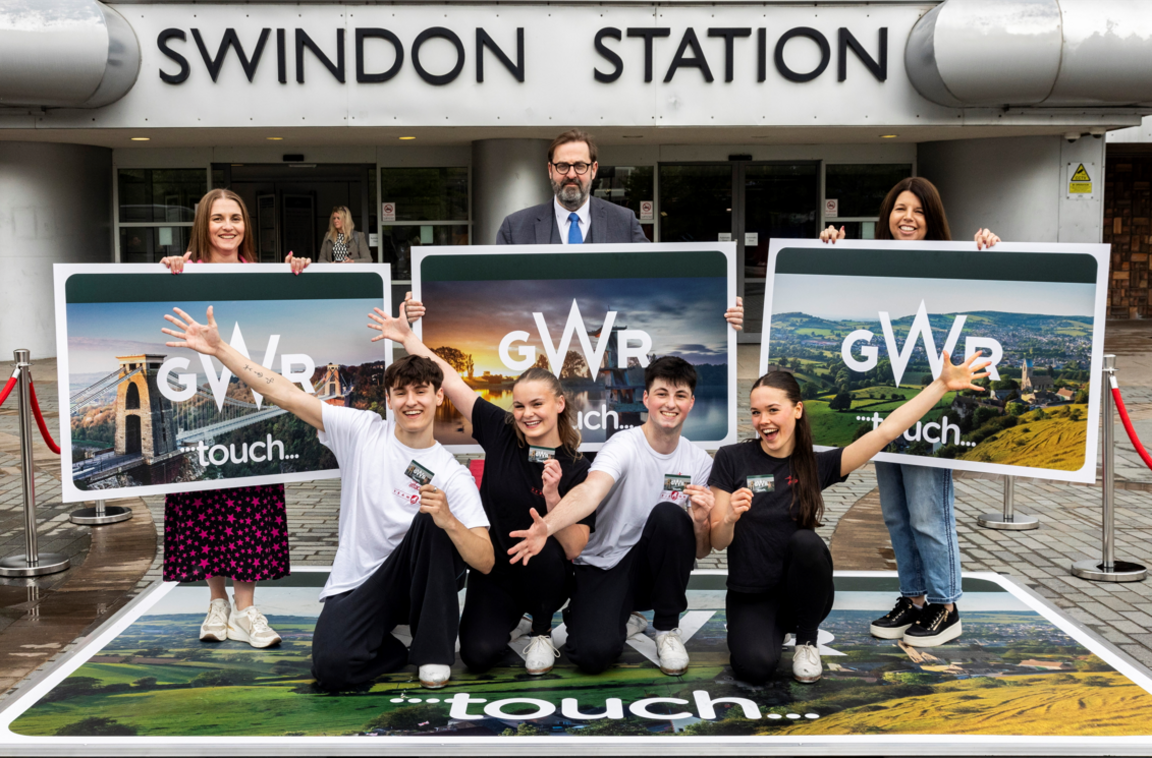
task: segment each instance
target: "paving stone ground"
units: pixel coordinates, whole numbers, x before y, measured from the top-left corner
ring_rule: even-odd
[[[1101,556],[1101,487],[1019,478],[1016,484],[1016,510],[1040,517],[1041,529],[1027,532],[993,531],[976,526],[979,514],[1001,510],[1003,483],[996,478],[957,476],[956,507],[964,570],[1002,572],[1020,581],[1136,659],[1152,667],[1152,582],[1113,584],[1088,582],[1071,576],[1069,566],[1077,560]],[[1152,472],[1142,463],[1117,422],[1116,552],[1119,558],[1152,565]],[[288,520],[292,531],[291,560],[296,566],[330,565],[336,550],[340,485],[338,479],[287,485]],[[1142,438],[1152,445],[1152,327],[1143,322],[1109,322],[1107,349],[1116,351],[1124,395]],[[59,468],[45,448],[37,454],[37,485],[42,549],[62,550],[81,564],[89,545],[89,528],[70,525],[66,516],[75,506],[60,503]],[[18,449],[11,446],[18,432],[12,399],[0,411],[0,554],[23,551],[23,541]],[[870,465],[825,492],[827,516],[821,535],[829,541],[849,509],[875,494],[875,473]],[[741,436],[748,436],[748,390],[757,373],[758,351],[754,346],[740,345],[739,360]],[[54,361],[45,361],[38,368],[40,395],[45,411],[55,416]],[[67,574],[43,580],[0,580],[0,586],[26,586],[30,593],[62,582]],[[155,561],[134,590],[138,592],[160,578],[163,540],[159,540]],[[159,535],[163,535],[163,497],[145,498]],[[726,553],[719,551],[699,562],[701,568],[726,568]],[[0,619],[0,648],[4,627],[12,622],[17,610]],[[853,525],[850,519],[837,536],[851,540]],[[887,567],[877,544],[876,569]],[[9,376],[12,365],[0,363],[0,375]],[[47,665],[73,646],[65,646]]]

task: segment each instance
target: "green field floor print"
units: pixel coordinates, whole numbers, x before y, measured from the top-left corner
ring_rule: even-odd
[[[78,744],[119,746],[123,756],[168,745],[195,746],[203,738],[228,738],[226,745],[279,745],[284,755],[326,744],[334,755],[369,738],[396,745],[479,745],[540,743],[540,751],[575,754],[604,749],[605,741],[649,754],[702,742],[739,752],[772,752],[774,746],[851,741],[864,752],[892,753],[926,740],[958,746],[1045,744],[1050,753],[1113,751],[1152,739],[1152,681],[1143,670],[1004,577],[988,574],[966,576],[960,608],[965,632],[955,643],[920,650],[869,636],[868,623],[891,607],[898,586],[893,574],[839,572],[835,608],[820,629],[825,678],[809,686],[791,678],[791,651],[785,650],[776,680],[759,687],[736,681],[728,665],[722,572],[696,572],[689,591],[689,608],[680,622],[692,663],[683,677],[665,677],[655,664],[653,630],[630,640],[617,664],[599,676],[582,675],[562,655],[551,674],[529,677],[514,642],[501,665],[486,674],[472,674],[458,662],[446,689],[422,690],[412,667],[383,677],[359,690],[333,695],[316,690],[310,673],[311,635],[320,606],[316,598],[327,571],[301,571],[260,587],[260,605],[284,640],[279,646],[259,651],[239,642],[202,643],[196,638],[209,595],[204,585],[160,585],[1,713],[6,743],[20,747]],[[555,638],[566,633],[557,614]]]

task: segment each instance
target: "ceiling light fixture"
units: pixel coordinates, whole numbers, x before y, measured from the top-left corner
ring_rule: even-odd
[[[284,140],[284,138],[279,136],[273,136],[269,137],[266,137],[267,140],[274,141],[280,141]]]
[[[150,141],[150,137],[131,137],[130,140],[133,141]]]
[[[879,136],[882,139],[891,139],[896,138],[899,136],[896,134],[884,134]]]
[[[405,141],[417,139],[416,138],[415,136],[402,136],[398,138]]]

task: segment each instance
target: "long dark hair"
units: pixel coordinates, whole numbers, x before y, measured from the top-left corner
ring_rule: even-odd
[[[211,241],[209,231],[209,222],[212,212],[212,205],[218,200],[230,200],[236,202],[241,211],[244,234],[237,256],[244,261],[251,262],[255,260],[255,246],[253,240],[253,232],[248,211],[241,197],[229,189],[217,188],[209,191],[201,198],[196,208],[188,249],[192,252],[192,260],[199,262],[210,262],[212,255]]]
[[[813,529],[822,526],[824,507],[811,431],[807,413],[802,413],[795,425],[795,440],[790,464],[792,479],[793,506],[798,506],[794,516],[800,527]],[[761,386],[782,390],[793,405],[801,404],[801,388],[792,373],[785,371],[773,371],[762,376],[753,384],[752,391]],[[753,441],[759,445],[759,436]]]
[[[890,228],[890,218],[898,197],[905,191],[912,192],[921,202],[927,227],[926,240],[933,241],[952,241],[951,233],[941,198],[937,189],[930,181],[922,177],[909,177],[897,183],[887,195],[881,205],[875,232],[875,240],[893,240]]]
[[[557,427],[561,440],[561,446],[569,451],[574,458],[580,458],[579,448],[582,438],[576,423],[576,409],[570,398],[566,397],[563,387],[555,375],[548,370],[538,367],[532,367],[520,375],[512,385],[513,389],[522,382],[538,381],[545,383],[557,398],[565,397],[565,408],[558,414]],[[527,443],[521,429],[515,425],[513,415],[509,412],[506,417],[508,423],[512,424],[521,447]]]

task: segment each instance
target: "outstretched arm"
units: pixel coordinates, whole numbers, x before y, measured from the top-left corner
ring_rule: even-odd
[[[984,389],[973,384],[973,380],[989,376],[985,369],[991,362],[983,359],[977,364],[980,354],[974,354],[962,364],[954,365],[948,353],[943,352],[944,365],[939,377],[914,397],[895,410],[875,429],[861,437],[843,450],[841,461],[841,476],[845,476],[864,464],[930,411],[947,392],[970,389],[979,390]]]
[[[393,318],[377,307],[374,312],[367,314],[373,323],[367,324],[368,328],[380,331],[382,335],[372,338],[372,341],[389,339],[401,345],[408,354],[424,356],[436,362],[444,373],[444,381],[442,387],[446,396],[457,410],[471,423],[472,411],[478,394],[466,384],[454,368],[421,342],[411,330],[407,315],[408,300],[401,304],[398,317]]]
[[[532,508],[533,524],[528,530],[512,531],[509,536],[522,539],[508,551],[512,564],[522,560],[526,565],[530,558],[542,550],[548,537],[582,520],[594,511],[611,490],[615,480],[611,475],[601,471],[591,471],[585,481],[570,490],[566,496],[542,519]]]
[[[275,372],[245,357],[221,339],[213,313],[213,307],[209,305],[206,317],[207,325],[200,324],[179,308],[173,309],[179,318],[167,314],[164,318],[178,329],[163,328],[162,332],[179,340],[165,343],[170,347],[188,347],[202,354],[216,357],[237,377],[276,405],[291,413],[318,430],[323,431],[322,402],[314,396],[305,392],[292,382]]]

